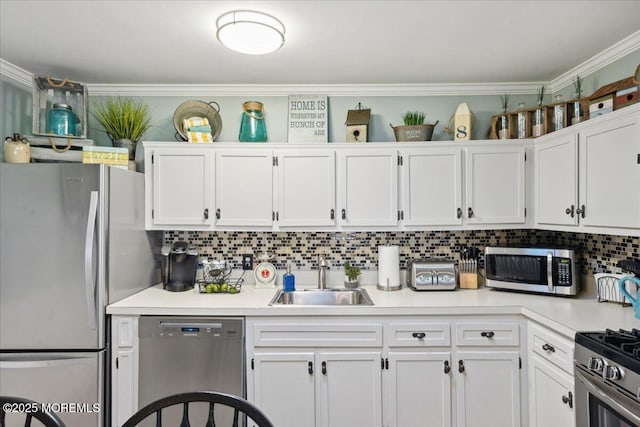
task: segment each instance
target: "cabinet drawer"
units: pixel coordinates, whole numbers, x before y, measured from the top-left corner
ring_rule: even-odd
[[[344,323],[326,324],[304,323],[275,323],[262,322],[254,324],[254,347],[382,347],[382,323],[364,323],[360,324]]]
[[[483,347],[506,346],[519,346],[519,324],[516,322],[506,321],[504,322],[461,322],[455,324],[455,338],[457,346],[479,346]]]
[[[400,323],[391,323],[386,326],[385,336],[389,347],[421,347],[450,346],[451,342],[450,335],[450,328],[448,323],[416,322],[404,322]]]
[[[529,323],[529,346],[532,351],[551,363],[572,374],[573,374],[573,355],[574,343],[570,340],[534,323]]]

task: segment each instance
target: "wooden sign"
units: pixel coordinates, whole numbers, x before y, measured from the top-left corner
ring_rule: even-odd
[[[461,103],[458,107],[455,113],[454,124],[454,141],[467,140],[471,140],[471,121],[472,123],[471,113],[466,103]]]
[[[292,95],[288,97],[288,143],[328,143],[328,100],[327,96],[319,95]]]

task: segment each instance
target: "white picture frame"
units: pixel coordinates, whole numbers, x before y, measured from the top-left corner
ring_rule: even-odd
[[[328,97],[325,95],[290,95],[288,98],[288,143],[307,143],[311,144],[320,143],[328,143]]]

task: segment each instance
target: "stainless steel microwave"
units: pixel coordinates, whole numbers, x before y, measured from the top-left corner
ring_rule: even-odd
[[[485,252],[485,262],[486,286],[494,288],[557,295],[571,296],[577,295],[581,287],[581,282],[576,251],[571,249],[541,248],[486,247]]]

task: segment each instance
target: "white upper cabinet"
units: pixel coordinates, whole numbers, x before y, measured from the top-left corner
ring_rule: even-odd
[[[271,227],[275,216],[273,206],[273,170],[274,158],[271,150],[264,149],[240,150],[227,149],[217,151],[215,159],[216,211],[216,227],[252,226],[259,227]]]
[[[403,224],[409,226],[462,225],[462,148],[455,148],[409,149],[401,150],[402,165],[401,170],[401,215]]]
[[[396,149],[386,149],[365,148],[361,149],[347,149],[338,151],[338,168],[337,175],[338,197],[338,216],[339,224],[344,227],[393,226],[398,225],[398,155]]]
[[[593,119],[555,134],[545,136],[536,143],[535,152],[536,161],[535,188],[536,227],[550,229],[626,235],[640,235],[640,139],[640,110],[636,106]]]
[[[301,226],[302,227],[332,227],[336,225],[335,202],[335,152],[331,150],[314,150],[293,149],[279,151],[276,156],[277,160],[276,170],[277,174],[276,211],[277,226],[281,228]]]
[[[213,153],[206,150],[186,150],[174,148],[156,150],[145,150],[146,161],[152,163],[152,167],[147,167],[147,171],[153,171],[151,175],[147,174],[146,187],[147,209],[146,222],[147,228],[187,225],[202,228],[209,227],[213,221],[213,203],[214,199],[213,172]],[[153,180],[147,179],[151,176]]]
[[[580,221],[584,226],[599,227],[640,228],[640,113],[637,112],[590,126],[586,126],[579,134],[580,145],[579,160],[581,167],[579,172],[581,185],[580,190],[580,206],[581,210]]]
[[[507,224],[525,223],[525,149],[522,145],[513,147],[497,145],[482,147],[469,147],[465,149],[466,154],[465,183],[465,205],[463,214],[469,224],[479,223],[486,224],[502,223]]]
[[[575,211],[578,207],[578,139],[575,133],[566,133],[536,144],[535,149],[536,169],[535,174],[536,178],[535,201],[536,224],[578,225],[578,216]]]

